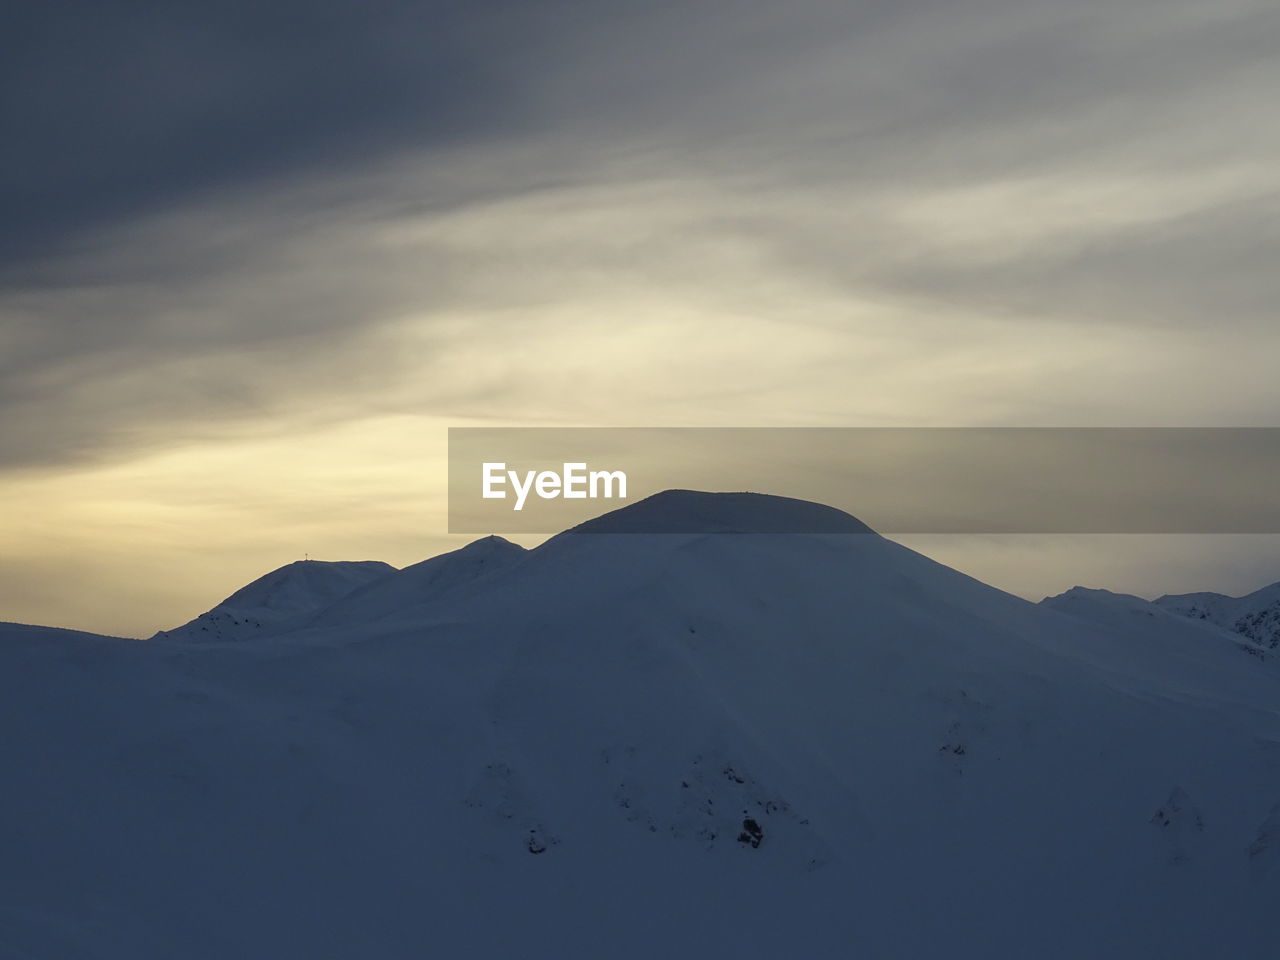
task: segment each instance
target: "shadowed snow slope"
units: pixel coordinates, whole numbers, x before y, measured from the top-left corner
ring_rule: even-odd
[[[433,592],[429,575],[394,576],[317,616],[314,626],[246,644],[154,643],[0,633],[1,823],[8,824],[0,870],[0,947],[17,957],[610,957],[1271,957],[1280,931],[1280,688],[1275,673],[1209,627],[1181,635],[1167,657],[1152,616],[1137,629],[1018,600],[875,535],[608,533],[633,523],[621,512],[522,553],[494,541],[476,550],[502,560]],[[698,497],[698,514],[737,529],[795,501]],[[681,522],[667,496],[663,524]]]
[[[213,608],[174,630],[158,632],[153,639],[211,640],[244,640],[265,636],[295,627],[319,610],[360,587],[395,573],[395,567],[380,561],[331,562],[304,560],[291,563],[268,573],[237,591]]]
[[[1042,600],[1041,604],[1113,629],[1120,641],[1132,645],[1144,657],[1149,656],[1166,662],[1169,658],[1201,660],[1218,656],[1224,645],[1261,660],[1268,659],[1267,650],[1249,638],[1205,620],[1189,619],[1139,597],[1077,586],[1060,595]],[[1148,669],[1160,669],[1157,664]]]
[[[1280,647],[1280,583],[1276,583],[1245,596],[1237,598],[1209,592],[1178,595],[1166,595],[1153,602],[1171,612],[1188,618],[1205,620],[1247,637],[1268,649]]]

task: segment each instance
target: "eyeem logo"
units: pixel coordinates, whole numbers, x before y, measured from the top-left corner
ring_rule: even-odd
[[[483,462],[482,467],[482,496],[486,499],[507,499],[508,493],[505,487],[509,484],[515,495],[513,510],[522,511],[530,491],[535,492],[540,499],[626,499],[627,477],[624,471],[589,471],[586,462],[564,462],[560,473],[551,470],[519,472],[515,470],[508,470],[506,462]]]

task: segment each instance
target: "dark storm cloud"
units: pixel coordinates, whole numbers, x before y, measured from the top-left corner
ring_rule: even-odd
[[[348,168],[398,150],[527,136],[641,136],[679,151],[680,162],[719,173],[745,169],[777,175],[935,177],[999,171],[1093,149],[1103,139],[1114,147],[1155,122],[1179,120],[1170,107],[1205,85],[1266,63],[1277,39],[1275,17],[1262,6],[1224,4],[1211,14],[1184,2],[1017,4],[996,0],[837,3],[809,0],[783,5],[690,0],[651,4],[502,0],[362,3],[355,0],[250,2],[72,2],[27,5],[0,30],[0,112],[9,135],[0,159],[0,261],[49,251],[79,227],[136,215],[227,184],[303,170]]]
[[[637,5],[567,0],[369,0],[254,0],[147,2],[32,2],[7,16],[0,34],[0,111],[7,140],[0,156],[0,264],[56,250],[79,228],[132,218],[230,184],[306,170],[350,168],[399,150],[509,138],[564,126],[660,121],[675,99],[704,100],[707,93],[780,53],[775,47],[813,34],[813,23],[777,32],[786,22],[737,5],[698,0]]]
[[[528,136],[640,136],[672,148],[691,166],[828,176],[960,176],[1094,150],[1101,140],[1116,148],[1160,123],[1193,121],[1175,109],[1205,87],[1265,66],[1275,48],[1278,18],[1265,6],[1236,1],[1214,7],[1168,0],[1127,3],[984,0],[850,3],[810,0],[781,5],[690,0],[654,3],[495,0],[200,2],[70,2],[28,5],[0,30],[0,112],[9,135],[0,160],[2,255],[11,258],[42,249],[78,226],[139,213],[221,185],[301,169],[350,167],[397,150]]]
[[[345,165],[396,147],[476,138],[521,122],[521,83],[512,73],[538,19],[515,0],[416,3],[342,0],[111,2],[32,3],[8,17],[0,34],[0,108],[7,140],[0,158],[3,236],[0,254],[9,259],[45,249],[77,227],[157,208],[196,191],[295,168]]]

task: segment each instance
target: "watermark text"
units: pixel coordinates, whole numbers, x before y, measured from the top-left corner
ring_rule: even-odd
[[[627,499],[627,477],[623,470],[589,470],[586,462],[563,462],[561,472],[550,470],[534,470],[520,471],[508,469],[506,462],[483,462],[482,467],[482,498],[487,499],[508,499],[508,485],[514,494],[513,510],[521,512],[530,493],[535,493],[540,499]]]

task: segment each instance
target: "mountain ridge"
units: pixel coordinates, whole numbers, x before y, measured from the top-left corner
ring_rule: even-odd
[[[395,568],[382,561],[323,561],[306,559],[295,561],[270,571],[235,591],[225,599],[187,623],[171,629],[158,631],[150,639],[161,640],[239,641],[276,633],[304,623],[308,616],[361,586],[395,572]]]
[[[1208,621],[1242,635],[1269,650],[1275,650],[1280,644],[1280,581],[1239,597],[1233,597],[1218,593],[1203,592],[1175,595],[1165,595],[1156,599],[1155,604],[1171,612],[1188,618]]]
[[[531,946],[565,956],[922,956],[954,953],[1055,958],[1144,956],[1270,958],[1280,925],[1270,906],[1280,889],[1280,677],[1241,652],[1221,629],[1081,590],[1066,611],[1014,597],[877,535],[753,533],[717,536],[698,529],[675,534],[560,535],[529,551],[491,538],[358,587],[360,608],[250,643],[100,643],[85,637],[18,637],[0,646],[0,713],[20,735],[0,741],[0,822],[19,823],[0,873],[7,942],[31,955],[174,956],[205,960],[235,955],[527,955]],[[48,863],[74,864],[77,886],[70,892]]]

